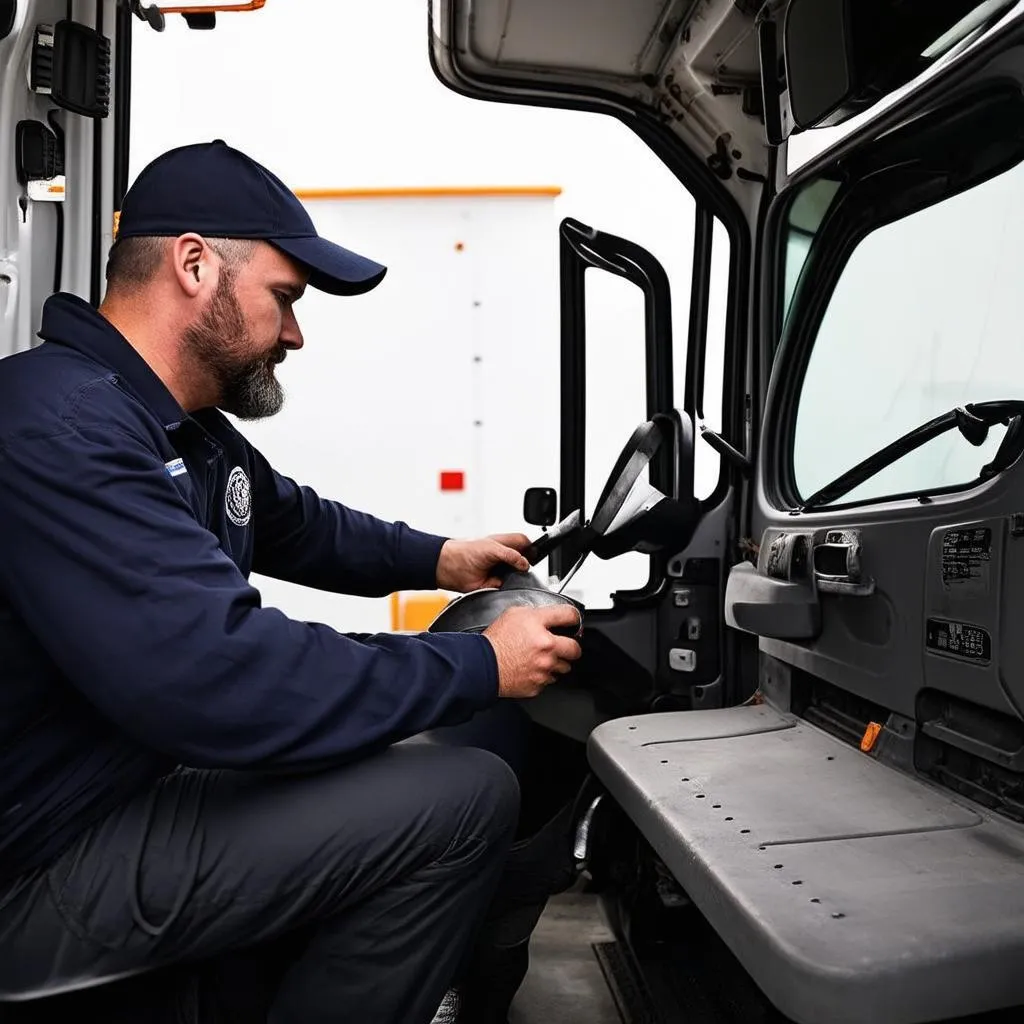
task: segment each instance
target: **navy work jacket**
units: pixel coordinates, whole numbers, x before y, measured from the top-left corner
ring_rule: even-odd
[[[248,578],[251,571],[306,586],[357,595],[382,596],[396,590],[434,588],[442,538],[383,521],[325,499],[277,472],[216,409],[187,415],[139,354],[89,303],[61,293],[44,304],[40,347],[0,360],[0,879],[10,879],[45,863],[93,822],[179,765],[274,771],[304,770],[345,761],[436,725],[461,722],[498,699],[497,663],[489,641],[478,634],[350,635],[264,607]]]

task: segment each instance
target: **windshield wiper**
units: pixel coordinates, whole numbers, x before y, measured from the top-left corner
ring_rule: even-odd
[[[986,441],[990,427],[1001,424],[1009,425],[1011,420],[1024,416],[1024,400],[997,400],[964,405],[951,410],[915,428],[880,450],[817,491],[801,505],[800,512],[831,504],[900,459],[935,438],[956,428],[971,445],[979,446]],[[1012,435],[1009,430],[991,466],[994,472],[1004,468],[1011,450],[1006,446]],[[1014,436],[1011,446],[1017,449],[1013,456],[1020,453],[1022,440],[1019,429],[1012,432]]]

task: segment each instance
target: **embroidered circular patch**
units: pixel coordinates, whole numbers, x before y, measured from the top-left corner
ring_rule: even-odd
[[[231,522],[238,526],[245,526],[249,523],[251,516],[251,487],[249,479],[243,469],[235,466],[230,472],[226,489],[225,499],[226,513]]]

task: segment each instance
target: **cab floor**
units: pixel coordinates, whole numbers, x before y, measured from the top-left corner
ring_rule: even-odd
[[[534,932],[530,948],[530,968],[511,1010],[509,1024],[621,1024],[621,1018],[607,986],[593,948],[593,944],[612,942],[613,936],[601,916],[596,896],[571,891],[552,898]]]

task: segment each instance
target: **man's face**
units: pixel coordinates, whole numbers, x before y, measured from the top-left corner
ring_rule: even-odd
[[[275,415],[283,405],[284,391],[274,372],[289,350],[301,348],[303,341],[292,306],[303,293],[308,274],[273,246],[260,242],[248,261],[235,266],[220,258],[217,288],[198,318],[184,330],[183,341],[187,352],[211,378],[218,395],[217,407],[246,421]]]

